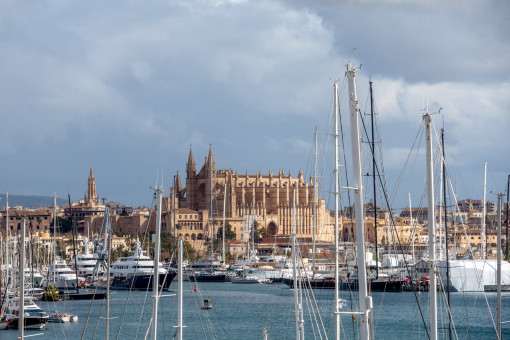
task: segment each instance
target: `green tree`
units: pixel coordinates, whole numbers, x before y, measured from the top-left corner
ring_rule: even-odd
[[[234,262],[235,258],[230,252],[227,252],[225,256],[226,257],[226,261],[227,263],[231,263]]]
[[[195,242],[197,238],[196,234],[192,234],[191,237],[191,238],[193,242],[193,244],[192,245],[194,249]]]
[[[268,238],[272,236],[268,233],[268,232],[266,227],[261,227],[259,223],[256,221],[254,222],[255,236],[257,238]]]
[[[72,227],[72,223],[70,219],[66,219],[59,216],[57,216],[57,232],[60,233],[66,233],[71,231]],[[54,230],[53,220],[50,225],[50,230],[53,234]]]
[[[191,244],[187,241],[183,241],[183,260],[195,260],[195,251]]]
[[[43,295],[42,300],[47,301],[60,301],[60,299],[58,295],[58,291],[57,288],[51,285],[46,286],[48,287],[44,287],[44,291]]]
[[[225,240],[227,241],[231,241],[236,239],[236,236],[235,232],[232,231],[232,227],[229,222],[226,222],[225,225]],[[218,228],[217,237],[218,239],[222,239],[223,237],[223,227],[219,227],[221,228]]]

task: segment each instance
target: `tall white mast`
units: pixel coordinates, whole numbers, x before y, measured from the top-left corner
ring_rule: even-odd
[[[56,192],[54,195],[54,199],[53,206],[54,204],[53,215],[53,241],[53,262],[55,261],[56,251],[56,238],[57,222],[57,218],[56,199]]]
[[[293,289],[294,293],[295,313],[296,333],[296,340],[305,340],[301,338],[301,328],[302,326],[300,322],[300,309],[301,307],[299,303],[298,290],[298,280],[301,280],[301,278],[297,276],[297,253],[295,237],[296,231],[296,223],[295,202],[295,189],[293,192],[293,204],[292,227],[292,250],[293,272],[293,279],[294,285]]]
[[[316,213],[317,199],[317,134],[317,128],[316,126],[314,139],[315,143],[314,164],[314,176],[313,181],[314,179],[313,186],[314,189],[313,194],[313,215],[312,219],[313,245],[312,251],[313,255],[312,267],[313,277],[315,276],[316,264],[316,239],[317,217]]]
[[[9,218],[9,214],[8,195],[8,191],[6,191],[6,241],[7,239],[6,246],[6,252],[7,264],[6,268],[7,276],[8,278],[10,275],[10,263],[12,263],[10,260],[9,256],[10,238]]]
[[[439,226],[439,248],[438,250],[439,254],[439,259],[443,258],[443,227],[442,218],[443,220],[442,213],[443,209],[441,208],[443,204],[443,199],[442,201],[443,193],[443,167],[440,167],[440,171],[439,196],[439,220],[438,218]]]
[[[252,256],[254,261],[255,261],[255,221],[256,217],[255,208],[255,187],[253,190],[252,209],[252,214],[251,218],[252,226],[252,248],[251,255],[249,258],[249,260]]]
[[[486,257],[486,178],[487,166],[487,162],[485,162],[484,165],[484,174],[483,195],[483,199],[482,203],[483,207],[482,214],[481,238],[481,259],[485,259]]]
[[[225,234],[226,236],[225,229],[225,217],[226,203],[227,191],[228,183],[226,180],[225,185],[224,191],[223,214],[223,218],[222,237],[222,259],[224,266],[226,262],[225,255]]]
[[[429,287],[429,296],[430,330],[430,340],[437,340],[437,302],[436,261],[436,253],[435,249],[436,243],[434,192],[433,156],[432,145],[432,119],[428,112],[423,117],[426,124],[426,151],[427,173],[428,206],[428,226],[429,248],[429,276],[430,280]]]
[[[414,240],[415,232],[413,226],[413,219],[411,203],[411,197],[409,192],[408,194],[409,200],[409,204],[410,222],[411,230],[412,234],[411,238],[412,246],[412,259],[413,265],[415,262],[415,251]]]
[[[109,212],[109,208],[107,205],[105,208],[105,245],[107,248],[107,255],[106,274],[107,278],[106,293],[106,325],[105,329],[106,333],[106,340],[110,339],[109,338],[109,320],[110,298],[110,286],[111,282],[110,279],[110,274],[111,254],[112,240]],[[138,241],[137,244],[138,246]]]
[[[183,275],[182,273],[183,269],[182,264],[183,256],[182,251],[183,253],[183,242],[181,238],[178,241],[178,292],[177,296],[178,308],[178,317],[177,336],[177,340],[182,340],[183,338],[183,281]]]
[[[353,182],[355,193],[356,240],[357,252],[358,279],[359,293],[359,304],[362,324],[361,328],[362,332],[362,339],[366,340],[370,339],[370,322],[369,315],[372,303],[367,291],[367,279],[365,251],[364,219],[363,198],[363,187],[361,149],[361,139],[359,125],[359,113],[356,82],[356,70],[352,68],[350,62],[346,74],[348,78],[350,117],[351,140],[353,171]]]
[[[502,339],[502,319],[501,312],[502,314],[501,307],[502,309],[501,300],[501,291],[502,287],[501,286],[502,282],[501,265],[501,231],[502,223],[501,225],[502,205],[502,194],[498,194],[497,212],[498,216],[497,244],[497,330],[498,340]]]
[[[211,233],[210,237],[211,249],[211,273],[215,272],[214,271],[213,267],[214,259],[213,242],[214,236],[214,227],[213,222],[214,224],[213,215],[213,197],[212,195],[213,191],[212,187],[213,171],[212,164],[212,160],[209,156],[210,170],[210,215]]]
[[[242,254],[244,260],[245,258],[245,241],[244,239],[246,226],[245,207],[244,201],[242,204],[242,231],[241,235],[242,249]]]
[[[158,307],[159,293],[159,271],[160,249],[161,227],[162,198],[163,193],[163,189],[156,189],[157,197],[157,209],[156,222],[155,245],[154,259],[153,276],[153,297],[152,326],[152,330],[151,339],[156,340],[157,336]]]
[[[334,86],[334,148],[335,152],[334,159],[334,181],[335,189],[334,225],[335,249],[334,253],[335,255],[335,271],[334,269],[335,291],[334,295],[335,301],[334,309],[335,317],[335,331],[336,339],[340,340],[340,314],[338,302],[339,300],[339,256],[338,252],[339,244],[339,225],[338,221],[339,199],[339,184],[338,167],[339,163],[338,148],[339,131],[338,124],[339,113],[338,100],[338,81],[335,81]]]
[[[20,254],[19,258],[20,264],[20,272],[19,276],[20,288],[19,300],[18,323],[18,339],[24,339],[24,306],[24,283],[25,249],[25,238],[26,218],[24,218],[21,228],[20,249]]]

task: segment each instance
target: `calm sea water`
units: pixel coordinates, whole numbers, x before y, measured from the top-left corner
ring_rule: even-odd
[[[295,339],[293,292],[283,285],[246,285],[227,283],[200,283],[196,292],[194,284],[184,282],[185,292],[184,339],[263,339],[263,327],[269,331],[269,339]],[[428,339],[420,313],[419,300],[424,320],[428,321],[428,293],[421,293],[416,296],[411,292],[395,293],[374,293],[373,333],[376,339]],[[42,334],[32,339],[81,339],[105,339],[105,306],[99,301],[67,301],[52,303],[39,302],[40,306],[48,311],[68,312],[79,316],[79,323],[49,324],[45,331],[27,330],[26,335]],[[451,298],[453,320],[458,339],[496,339],[494,327],[496,316],[496,294],[452,293]],[[144,339],[145,335],[150,339],[149,323],[152,310],[151,293],[115,291],[111,297],[110,339]],[[173,339],[177,317],[175,296],[165,296],[160,299],[158,339]],[[333,290],[314,290],[314,294],[327,337],[334,339]],[[311,313],[309,299],[303,294],[306,339],[321,338],[317,327],[312,326],[319,317]],[[359,338],[359,320],[353,321],[352,315],[342,315],[342,338],[354,339]],[[443,297],[438,313],[440,339],[448,339],[448,320]],[[343,311],[355,309],[357,302],[357,292],[341,292],[341,297],[348,301]],[[510,294],[505,294],[503,298],[503,321],[510,321]],[[0,339],[16,339],[17,330],[0,331]],[[205,298],[210,298],[214,307],[210,310],[201,310],[201,300]],[[503,339],[510,339],[510,323],[503,325]],[[166,295],[175,294],[176,282],[174,282]],[[91,313],[85,328],[89,308]],[[322,332],[322,339],[326,338]]]

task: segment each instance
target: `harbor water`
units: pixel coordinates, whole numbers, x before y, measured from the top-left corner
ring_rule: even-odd
[[[284,285],[235,284],[229,283],[201,283],[195,287],[194,283],[184,281],[184,339],[263,339],[264,328],[268,331],[268,339],[295,339],[295,318],[293,300],[293,291]],[[428,324],[428,294],[408,292],[388,293],[373,292],[373,314],[372,331],[375,339],[429,339],[423,323]],[[27,330],[25,335],[36,335],[34,339],[105,339],[105,304],[101,301],[79,301],[37,302],[47,312],[65,312],[78,315],[78,323],[48,324],[45,330]],[[495,327],[496,319],[496,293],[451,293],[451,302],[454,333],[452,338],[465,339],[496,339]],[[110,320],[110,339],[150,339],[150,323],[152,308],[152,292],[136,291],[113,291],[111,295]],[[305,335],[307,339],[327,338],[311,323],[320,324],[320,319],[329,339],[334,338],[333,290],[313,290],[314,304],[310,291],[304,290],[303,295]],[[159,306],[158,339],[172,339],[176,331],[177,315],[175,290],[178,282],[173,282],[168,292],[163,292]],[[342,339],[355,339],[360,337],[360,316],[342,313],[341,322]],[[445,297],[439,292],[438,328],[441,339],[448,339],[448,318],[446,312]],[[342,291],[340,297],[346,301],[341,311],[356,310],[357,292]],[[503,294],[502,321],[510,321],[510,294]],[[0,331],[0,339],[17,339],[17,330]],[[510,322],[503,325],[503,339],[510,339]],[[210,298],[213,308],[208,310],[201,309],[202,300]],[[310,311],[319,309],[321,318]]]

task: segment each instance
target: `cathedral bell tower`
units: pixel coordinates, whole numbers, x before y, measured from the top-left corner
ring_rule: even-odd
[[[92,164],[91,166],[89,178],[88,179],[88,184],[87,199],[87,203],[92,204],[97,204],[98,202],[98,198],[96,194],[96,181],[94,177]]]

